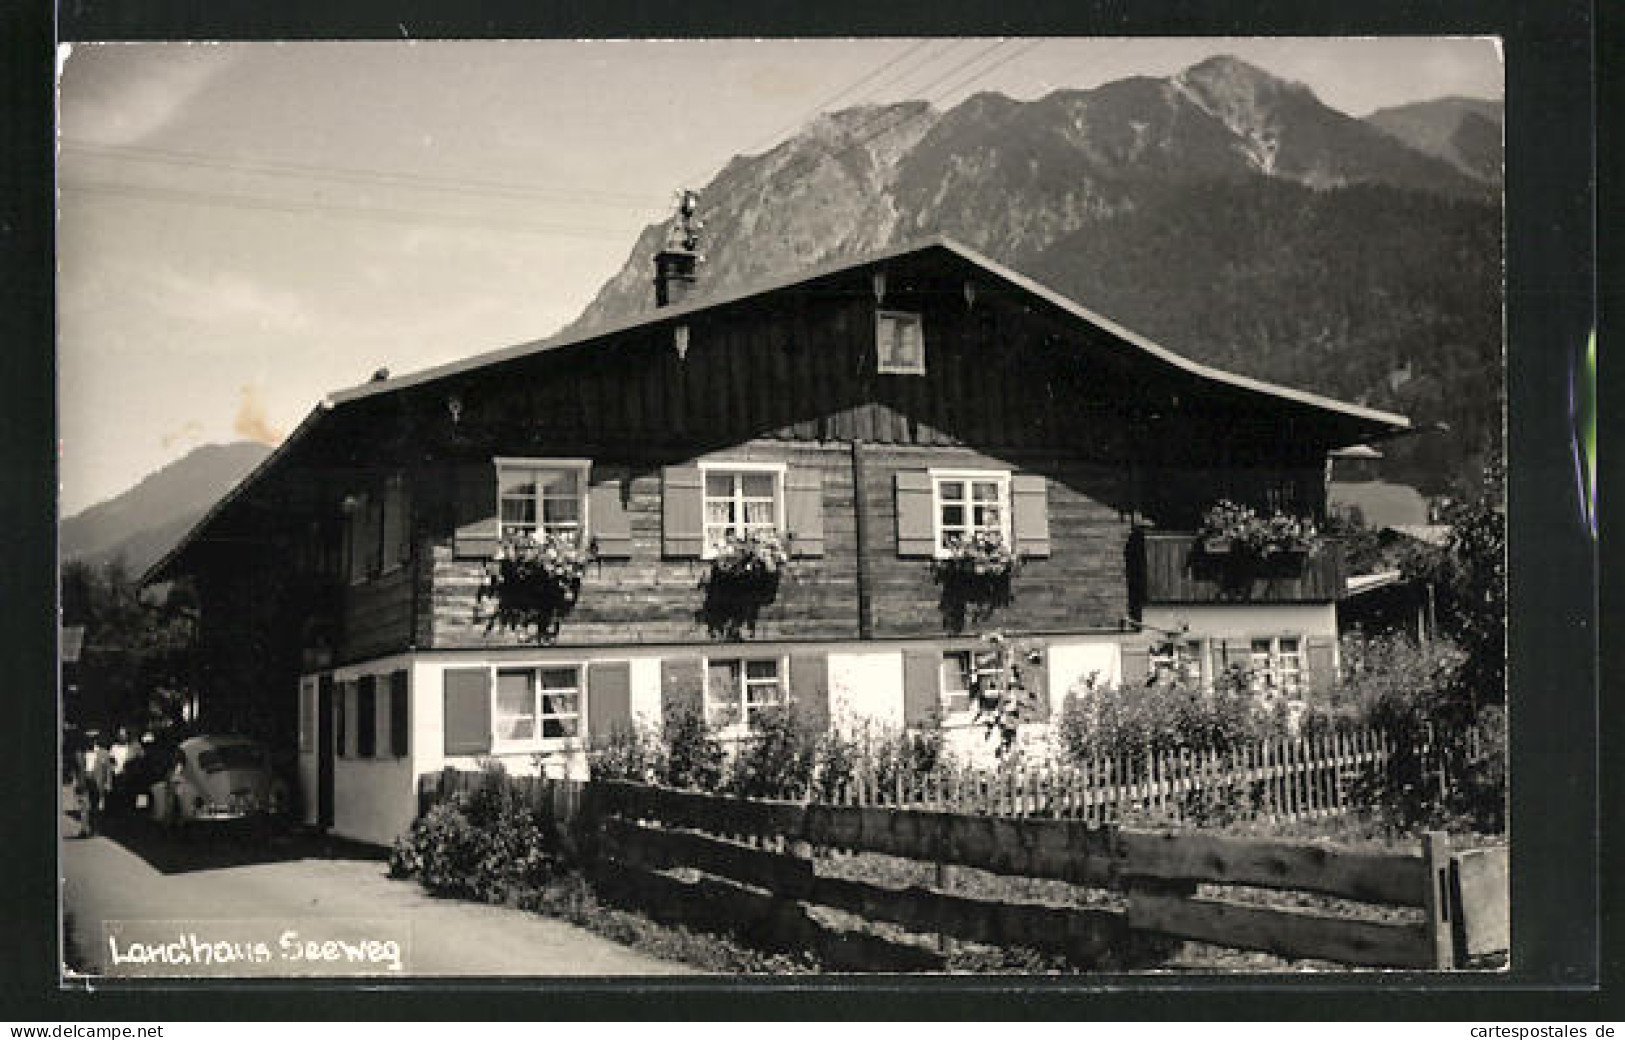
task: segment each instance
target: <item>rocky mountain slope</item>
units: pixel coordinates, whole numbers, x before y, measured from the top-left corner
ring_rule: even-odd
[[[59,525],[59,558],[64,562],[100,563],[122,558],[129,573],[136,576],[164,555],[214,503],[271,453],[271,448],[259,443],[246,441],[222,445],[204,445],[152,474],[122,494],[62,520]]]
[[[1452,97],[1377,110],[1367,116],[1366,122],[1419,151],[1448,161],[1463,173],[1498,186],[1503,178],[1503,161],[1504,104],[1499,101]]]
[[[939,233],[946,234],[1193,358],[1341,397],[1400,408],[1421,422],[1447,422],[1452,432],[1394,446],[1391,476],[1441,491],[1500,428],[1500,202],[1498,185],[1482,175],[1486,166],[1472,106],[1410,106],[1361,121],[1322,104],[1311,91],[1230,57],[1214,57],[1167,78],[1138,77],[1022,102],[984,92],[942,113],[921,102],[850,109],[822,117],[763,155],[735,158],[701,193],[704,234],[700,293],[719,292]],[[579,331],[652,309],[651,260],[670,227],[647,227],[627,260],[571,328]],[[1454,109],[1462,113],[1456,137],[1404,129],[1445,120]]]

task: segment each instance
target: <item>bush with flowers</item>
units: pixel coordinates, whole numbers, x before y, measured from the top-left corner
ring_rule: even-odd
[[[953,631],[962,631],[968,624],[988,620],[995,608],[1008,604],[1011,598],[1011,579],[1018,567],[1018,559],[1001,535],[995,532],[978,532],[967,537],[957,537],[946,543],[946,554],[933,561],[933,578],[942,589],[939,604],[946,626]]]
[[[1263,516],[1251,508],[1228,500],[1220,500],[1203,515],[1197,538],[1208,553],[1228,553],[1257,558],[1267,558],[1280,554],[1296,553],[1313,554],[1320,546],[1320,536],[1312,521],[1306,518],[1293,517],[1279,511]]]
[[[746,629],[753,629],[761,609],[776,597],[780,580],[788,566],[789,554],[778,532],[770,530],[748,530],[739,534],[731,533],[716,547],[710,569],[702,581],[706,595],[700,614],[712,634],[725,638],[739,638]]]
[[[748,530],[742,534],[729,534],[717,548],[712,564],[712,578],[719,581],[772,583],[776,581],[788,563],[789,555],[778,533],[768,530]]]
[[[482,594],[495,598],[496,608],[490,624],[511,628],[536,627],[543,637],[555,635],[560,620],[578,601],[583,574],[590,557],[574,539],[545,534],[539,537],[528,532],[504,536],[493,559],[487,566],[487,585]]]

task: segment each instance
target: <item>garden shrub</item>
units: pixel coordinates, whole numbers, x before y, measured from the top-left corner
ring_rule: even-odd
[[[667,717],[663,734],[665,747],[664,772],[658,779],[669,786],[715,792],[721,788],[725,773],[726,758],[723,746],[716,738],[702,712],[694,708],[682,707]]]
[[[461,793],[432,807],[394,845],[389,863],[392,876],[415,877],[433,894],[497,902],[547,883],[559,870],[558,852],[529,804],[508,781],[500,766],[487,767],[478,787],[472,793]]]
[[[1182,685],[1158,684],[1146,686],[1096,688],[1088,681],[1068,691],[1055,732],[1063,756],[1078,764],[1097,758],[1122,758],[1142,762],[1147,755],[1178,750],[1221,751],[1283,736],[1288,732],[1285,714],[1280,708],[1269,706],[1238,683],[1225,681],[1210,692]]]
[[[594,748],[589,758],[589,771],[592,779],[630,781],[643,783],[660,782],[667,772],[667,753],[658,733],[635,723],[619,723],[613,727],[604,742]]]
[[[776,707],[763,710],[754,715],[751,735],[742,741],[731,764],[728,787],[738,796],[759,798],[801,798],[809,791],[819,760],[820,734],[813,731],[790,711]]]

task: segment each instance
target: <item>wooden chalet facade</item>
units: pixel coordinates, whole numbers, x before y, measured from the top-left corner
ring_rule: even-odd
[[[758,704],[785,702],[821,721],[962,727],[967,750],[981,740],[965,719],[962,679],[985,630],[1016,634],[1044,649],[1034,723],[1041,725],[1078,681],[1141,683],[1156,666],[1203,673],[1240,659],[1302,684],[1331,674],[1342,572],[1335,546],[1287,572],[1234,583],[1205,572],[1191,533],[1202,510],[1220,497],[1322,517],[1326,452],[1402,431],[1405,419],[1215,371],[1180,358],[955,243],[940,239],[731,296],[670,304],[635,322],[568,339],[520,346],[332,395],[148,577],[194,576],[201,601],[206,718],[299,745],[309,819],[352,837],[385,842],[410,821],[417,776],[491,755],[519,769],[583,770],[585,745],[618,725],[692,704],[721,723],[745,726]],[[535,527],[590,548],[577,599],[547,636],[497,618],[488,571],[502,535]],[[790,556],[777,588],[732,625],[707,601],[712,545],[746,529],[777,532]],[[952,532],[996,531],[1021,559],[1005,598],[968,619],[932,566]]]

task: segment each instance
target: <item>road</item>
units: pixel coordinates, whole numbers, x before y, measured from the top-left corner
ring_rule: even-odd
[[[520,910],[430,897],[414,882],[391,879],[378,852],[309,835],[223,839],[170,837],[141,820],[109,827],[111,836],[69,837],[66,821],[61,842],[64,908],[69,920],[71,950],[76,950],[87,974],[106,974],[117,947],[111,948],[102,922],[148,922],[112,927],[134,934],[201,936],[204,940],[258,937],[286,962],[277,940],[297,928],[302,940],[322,935],[325,921],[342,933],[345,922],[382,921],[380,936],[405,930],[400,975],[461,976],[591,976],[687,974],[691,969],[623,947],[573,925]],[[191,974],[310,974],[309,965],[272,965],[268,967],[218,969]]]

